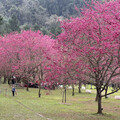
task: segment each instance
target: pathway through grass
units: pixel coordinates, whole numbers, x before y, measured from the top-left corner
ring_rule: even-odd
[[[78,90],[76,88],[75,92],[75,96],[71,96],[71,90],[68,90],[67,93],[67,104],[61,104],[62,92],[60,89],[53,91],[52,90],[50,95],[46,95],[47,90],[42,90],[42,94],[41,98],[38,98],[38,89],[30,89],[30,91],[28,92],[24,89],[17,89],[17,93],[19,93],[14,97],[12,97],[11,89],[6,85],[7,86],[0,85],[0,89],[2,89],[4,86],[4,93],[3,91],[0,95],[0,120],[46,120],[50,118],[50,119],[55,120],[100,120],[120,120],[119,114],[120,108],[120,102],[119,100],[115,100],[114,97],[116,95],[120,95],[120,92],[119,92],[114,95],[110,96],[110,98],[106,99],[103,98],[103,105],[104,111],[102,111],[106,114],[100,115],[95,114],[97,111],[97,103],[94,101],[95,97],[95,89],[92,89],[92,94],[86,94],[83,90],[81,94],[78,94]],[[6,95],[5,90],[7,87],[7,93]]]

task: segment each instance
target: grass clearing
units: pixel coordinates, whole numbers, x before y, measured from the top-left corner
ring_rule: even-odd
[[[17,89],[17,95],[14,97],[12,96],[11,89],[8,85],[0,85],[0,120],[45,120],[49,120],[48,118],[52,119],[53,120],[89,120],[87,119],[94,120],[120,120],[119,112],[120,110],[120,100],[115,100],[114,97],[116,95],[120,95],[120,91],[112,95],[107,99],[103,98],[102,101],[103,110],[104,114],[100,115],[96,114],[97,110],[97,102],[95,102],[95,98],[96,94],[94,87],[92,90],[92,94],[86,94],[84,89],[81,94],[79,94],[77,89],[75,89],[75,96],[72,96],[72,90],[67,90],[67,101],[66,105],[61,103],[62,97],[62,89],[52,90],[50,96],[45,94],[49,91],[45,90],[42,90],[42,94],[41,98],[38,98],[38,89],[32,88],[31,87],[29,92],[28,92],[24,89]],[[89,85],[88,88],[89,90]],[[40,116],[42,115],[43,117]]]

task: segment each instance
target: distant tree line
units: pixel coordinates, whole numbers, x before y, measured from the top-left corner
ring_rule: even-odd
[[[60,30],[58,19],[59,17],[66,18],[70,18],[70,16],[74,16],[74,17],[78,16],[80,12],[77,11],[76,11],[75,7],[82,8],[84,4],[85,6],[85,1],[83,0],[33,0],[35,1],[27,0],[1,0],[0,3],[1,7],[0,8],[0,14],[2,19],[0,25],[0,34],[9,33],[15,31],[26,30],[31,29],[35,31],[36,30],[40,30],[44,33],[43,34],[52,34],[56,35],[61,33],[61,28]],[[89,0],[85,0],[87,1]],[[80,11],[80,9],[78,10]]]

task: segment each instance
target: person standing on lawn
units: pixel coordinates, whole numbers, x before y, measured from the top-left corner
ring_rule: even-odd
[[[16,90],[14,86],[12,88],[12,95],[15,96],[15,94]]]

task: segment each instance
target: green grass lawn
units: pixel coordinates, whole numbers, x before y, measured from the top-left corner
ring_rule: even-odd
[[[103,110],[104,114],[100,115],[96,114],[97,110],[97,102],[95,102],[95,98],[96,94],[95,89],[92,89],[92,93],[90,94],[85,93],[84,89],[80,95],[76,87],[75,91],[75,96],[71,96],[72,92],[72,90],[67,90],[67,104],[63,104],[61,103],[62,99],[62,89],[52,90],[50,96],[45,94],[49,91],[45,90],[42,90],[42,94],[41,98],[38,98],[38,89],[31,88],[28,93],[25,89],[17,89],[17,95],[14,97],[12,96],[11,89],[8,85],[0,85],[0,120],[51,120],[100,120],[120,120],[120,114],[119,116],[120,108],[120,100],[115,100],[114,97],[116,95],[120,95],[120,91],[112,95],[107,99],[103,98],[102,101]],[[88,90],[89,88],[91,86],[88,86]]]

